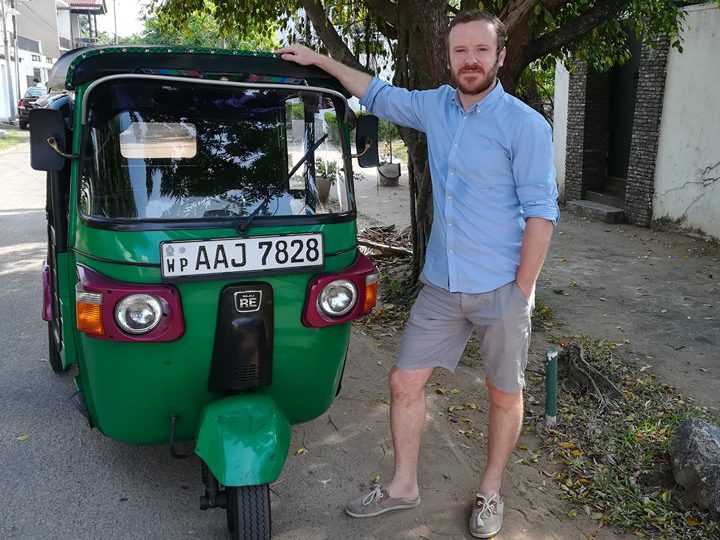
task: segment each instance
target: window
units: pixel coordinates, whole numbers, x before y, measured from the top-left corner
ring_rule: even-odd
[[[32,61],[39,62],[41,61],[41,57],[38,55],[33,54],[32,56],[31,54]]]
[[[168,83],[131,80],[107,82],[89,94],[88,130],[83,155],[80,206],[85,215],[116,220],[163,220],[227,219],[254,214],[258,223],[265,217],[310,216],[351,212],[353,208],[344,171],[344,162],[338,123],[325,119],[342,117],[345,105],[342,99],[317,92],[276,89],[239,88],[202,85],[191,83]]]

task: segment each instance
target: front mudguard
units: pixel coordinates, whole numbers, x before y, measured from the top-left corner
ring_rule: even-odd
[[[196,443],[195,452],[206,464],[221,485],[228,486],[256,485],[275,481],[282,470],[286,459],[290,441],[291,427],[286,417],[271,397],[259,394],[245,394],[225,398],[210,404],[204,410]]]

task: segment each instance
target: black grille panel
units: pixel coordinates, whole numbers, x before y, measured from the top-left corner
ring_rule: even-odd
[[[226,287],[221,293],[211,370],[208,385],[210,391],[220,393],[235,392],[270,385],[272,380],[273,332],[273,301],[272,288],[267,284],[254,283]],[[247,300],[249,297],[253,302],[248,310],[248,303],[239,301],[238,298]]]

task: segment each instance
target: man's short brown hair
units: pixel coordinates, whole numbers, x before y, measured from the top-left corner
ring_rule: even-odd
[[[498,17],[486,10],[475,9],[460,11],[451,21],[448,26],[446,34],[446,45],[449,51],[449,35],[451,30],[457,25],[476,21],[485,21],[491,23],[495,28],[497,36],[497,53],[499,53],[505,45],[507,38],[507,32],[505,26]]]

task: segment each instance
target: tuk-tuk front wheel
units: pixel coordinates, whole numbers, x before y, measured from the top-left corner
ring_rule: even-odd
[[[269,540],[271,536],[271,516],[269,483],[257,485],[245,486],[229,486],[225,488],[226,494],[226,505],[228,529],[232,540]]]

